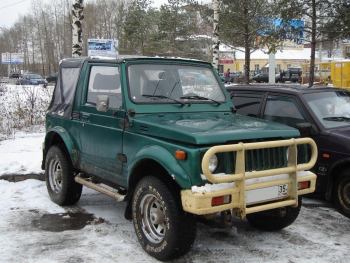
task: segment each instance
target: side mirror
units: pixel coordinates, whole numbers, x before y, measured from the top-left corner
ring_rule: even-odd
[[[296,124],[296,128],[299,130],[301,137],[308,137],[312,135],[313,128],[311,123],[306,122],[304,123],[298,123]]]
[[[103,112],[107,112],[109,107],[109,99],[108,95],[99,95],[97,96],[96,107],[97,111]]]

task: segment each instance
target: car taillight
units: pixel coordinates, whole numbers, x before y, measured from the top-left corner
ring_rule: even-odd
[[[304,182],[299,182],[298,185],[298,190],[300,190],[305,189],[310,187],[310,181],[302,181]]]
[[[212,206],[217,206],[227,204],[231,202],[231,195],[224,195],[226,196],[221,196],[213,197],[211,203]]]

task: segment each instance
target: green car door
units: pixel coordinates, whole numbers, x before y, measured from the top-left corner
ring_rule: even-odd
[[[80,132],[80,136],[81,154],[80,163],[82,170],[99,176],[109,181],[121,183],[127,180],[121,177],[123,163],[120,157],[122,155],[123,127],[123,120],[125,116],[122,106],[123,105],[120,75],[120,68],[117,64],[96,63],[87,65],[89,73],[85,79],[81,106],[80,109],[80,120],[83,127]],[[96,105],[101,96],[108,96],[108,107],[106,111],[98,111]]]

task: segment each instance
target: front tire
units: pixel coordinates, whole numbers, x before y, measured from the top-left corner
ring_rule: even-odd
[[[298,207],[286,207],[270,210],[260,212],[247,215],[247,219],[250,224],[254,227],[260,230],[267,231],[277,231],[282,229],[290,225],[295,221],[299,214],[301,208],[302,200],[300,196],[298,202]]]
[[[65,152],[60,147],[56,146],[52,146],[48,151],[46,156],[45,167],[45,176],[47,189],[50,197],[52,201],[61,206],[68,205],[72,205],[76,203],[80,198],[82,191],[82,185],[75,182],[74,179],[74,174],[72,165]]]
[[[346,216],[350,218],[350,169],[348,169],[341,173],[335,184],[335,191],[334,200],[336,205],[341,213]]]
[[[157,259],[163,261],[174,259],[187,253],[192,248],[196,233],[196,225],[193,216],[184,212],[177,197],[163,182],[156,178],[148,176],[142,179],[136,187],[132,201],[132,217],[135,231],[141,245],[146,252]]]

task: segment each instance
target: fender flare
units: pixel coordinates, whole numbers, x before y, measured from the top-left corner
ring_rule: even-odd
[[[72,139],[68,132],[62,127],[58,126],[49,129],[46,134],[44,142],[43,153],[43,160],[42,167],[44,167],[47,152],[49,148],[52,144],[52,139],[54,134],[57,134],[63,142],[65,146],[73,165],[77,163],[79,159],[77,154],[78,152]]]
[[[175,158],[169,151],[162,147],[158,146],[146,146],[136,153],[134,160],[130,165],[128,176],[128,185],[135,169],[141,161],[146,159],[150,159],[156,162],[164,168],[168,173],[182,189],[190,189],[192,185],[190,178],[187,174],[185,170],[180,166],[178,162]]]

